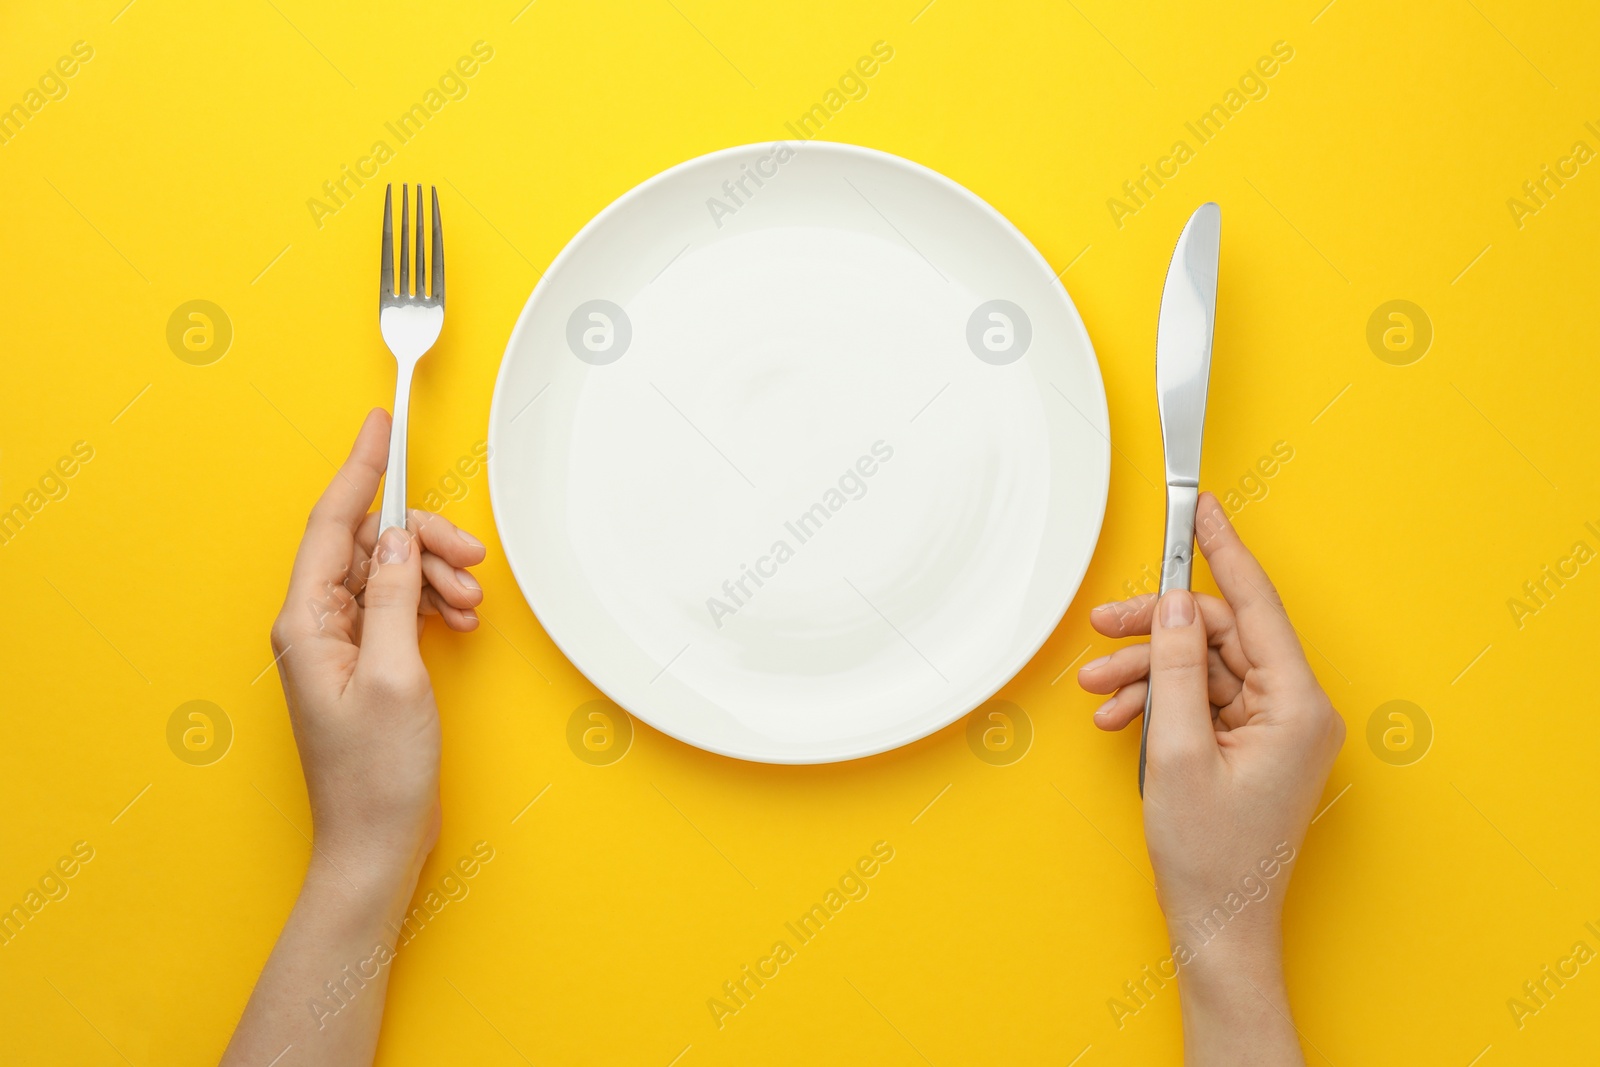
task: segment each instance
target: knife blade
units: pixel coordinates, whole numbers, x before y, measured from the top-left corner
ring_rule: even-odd
[[[1173,588],[1190,589],[1202,441],[1213,343],[1220,243],[1220,207],[1210,201],[1195,210],[1179,236],[1167,274],[1159,313],[1156,346],[1156,387],[1165,458],[1166,484],[1166,514],[1159,595]],[[1139,765],[1139,791],[1143,795],[1153,684],[1147,693],[1142,726]]]

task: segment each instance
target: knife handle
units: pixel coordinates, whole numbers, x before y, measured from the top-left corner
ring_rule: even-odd
[[[1158,597],[1173,588],[1191,589],[1196,514],[1198,501],[1198,486],[1167,484],[1167,490],[1164,544]],[[1138,770],[1138,786],[1142,798],[1144,789],[1147,745],[1154,687],[1152,672],[1144,709]],[[1152,612],[1152,630],[1156,621],[1153,607]]]

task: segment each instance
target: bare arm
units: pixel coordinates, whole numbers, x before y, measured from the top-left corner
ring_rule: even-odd
[[[417,643],[425,615],[439,614],[453,630],[474,630],[481,590],[464,568],[484,559],[483,546],[439,516],[413,510],[407,531],[392,530],[377,538],[378,515],[368,513],[387,460],[389,418],[379,410],[369,415],[346,462],[312,512],[272,638],[306,781],[313,823],[313,852],[301,892],[222,1059],[224,1067],[266,1067],[293,1050],[285,1065],[370,1063],[375,1051],[400,920],[439,832],[439,716]]]
[[[297,902],[262,973],[222,1063],[263,1067],[291,1049],[285,1064],[338,1064],[371,1063],[375,1052],[396,939],[396,930],[416,883],[416,870],[367,871],[314,856]]]

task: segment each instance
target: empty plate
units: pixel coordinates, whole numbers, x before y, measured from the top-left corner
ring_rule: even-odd
[[[542,626],[575,666],[612,700],[651,725],[696,747],[752,761],[802,763],[847,760],[897,747],[947,725],[991,696],[1031,658],[1061,619],[1085,572],[1101,526],[1109,480],[1109,421],[1099,369],[1083,324],[1051,268],[1021,233],[983,200],[939,173],[890,154],[841,144],[811,142],[743,146],[698,157],[647,180],[599,213],[563,250],[529,297],[504,354],[490,416],[490,483],[496,520],[512,570]]]

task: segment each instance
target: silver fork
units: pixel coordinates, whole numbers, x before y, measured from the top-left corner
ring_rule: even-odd
[[[425,269],[422,187],[417,185],[416,226],[416,255],[414,285],[410,291],[408,186],[402,185],[399,287],[396,291],[392,218],[392,187],[386,188],[382,237],[380,306],[380,327],[383,339],[397,361],[396,391],[386,480],[380,511],[380,534],[390,528],[406,528],[407,434],[410,391],[416,364],[432,347],[440,335],[444,318],[445,295],[443,241],[437,188],[432,186],[432,252],[431,295],[424,284]]]

